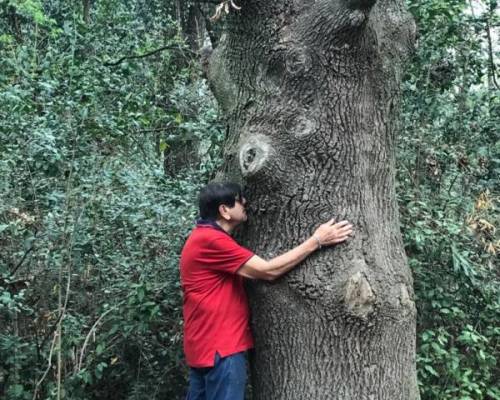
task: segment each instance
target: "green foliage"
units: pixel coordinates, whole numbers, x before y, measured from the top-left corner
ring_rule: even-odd
[[[0,0],[0,294],[0,397],[8,399],[109,399],[181,398],[186,382],[181,346],[181,302],[177,268],[179,250],[195,216],[195,196],[199,187],[218,166],[222,130],[212,98],[170,15],[174,15],[170,2],[130,0],[93,1],[87,17],[80,1]],[[498,138],[500,104],[496,74],[498,53],[489,44],[488,31],[498,24],[495,1],[473,3],[481,7],[471,12],[470,2],[459,0],[407,0],[419,26],[419,45],[403,87],[403,131],[398,150],[398,189],[405,244],[414,274],[418,313],[418,375],[423,400],[500,400],[499,375],[500,298],[497,266],[500,153]]]
[[[184,391],[185,373],[181,347],[181,304],[178,274],[178,254],[195,217],[195,195],[219,162],[217,156],[222,134],[212,98],[179,35],[175,23],[167,18],[164,2],[95,2],[90,21],[84,21],[80,2],[0,1],[0,72],[0,244],[0,397],[10,399],[96,399],[178,398]],[[164,174],[164,144],[187,135],[202,144],[198,164],[184,167],[174,178]]]
[[[498,226],[500,155],[498,136],[500,102],[491,63],[498,63],[488,52],[487,29],[495,23],[494,2],[475,2],[476,6],[483,5],[483,12],[471,11],[469,2],[432,0],[414,2],[409,0],[409,8],[414,13],[419,29],[418,49],[404,85],[403,132],[398,151],[398,191],[406,250],[414,273],[418,310],[418,371],[422,400],[500,399],[500,389],[498,385],[500,296],[496,259],[500,250],[500,242],[497,232]]]

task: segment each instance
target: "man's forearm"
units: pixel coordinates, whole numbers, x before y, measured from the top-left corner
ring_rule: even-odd
[[[312,237],[311,237],[298,246],[287,252],[268,261],[267,271],[276,278],[286,273],[291,270],[316,250],[318,249],[319,243]]]
[[[313,235],[308,239],[298,246],[287,252],[268,261],[265,260],[256,255],[252,257],[238,270],[238,274],[245,277],[255,279],[273,280],[284,274],[292,269],[311,254],[317,249],[323,246],[329,246],[343,242],[352,234],[352,225],[346,221],[335,223],[332,218],[331,220],[317,228]]]
[[[267,261],[256,255],[254,256],[243,265],[238,272],[242,276],[253,279],[274,280],[292,269],[316,250],[319,246],[319,242],[312,237],[298,246],[287,252],[268,261]]]

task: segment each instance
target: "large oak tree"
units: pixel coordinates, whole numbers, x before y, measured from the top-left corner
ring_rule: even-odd
[[[244,0],[241,11],[230,14],[227,23],[227,30],[212,58],[208,75],[215,94],[227,117],[228,137],[225,147],[223,178],[243,182],[248,191],[250,220],[242,233],[242,242],[262,256],[273,257],[296,245],[310,235],[314,227],[332,217],[352,221],[357,234],[347,243],[319,251],[290,273],[275,283],[252,283],[249,288],[256,348],[252,361],[252,378],[254,399],[415,400],[419,398],[415,365],[415,308],[411,274],[403,251],[394,186],[394,140],[397,129],[398,91],[404,65],[413,45],[415,26],[400,0]]]

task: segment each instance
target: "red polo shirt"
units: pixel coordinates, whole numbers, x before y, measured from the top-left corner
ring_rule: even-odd
[[[198,225],[192,232],[185,244],[181,254],[180,265],[181,284],[184,296],[183,306],[184,326],[184,348],[187,364],[192,367],[210,367],[214,365],[214,358],[217,351],[223,357],[253,348],[253,340],[249,326],[249,308],[242,277],[236,274],[237,270],[255,254],[251,251],[239,245],[230,235],[210,225]]]

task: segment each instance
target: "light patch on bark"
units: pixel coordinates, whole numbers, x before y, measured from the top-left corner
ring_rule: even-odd
[[[287,72],[291,75],[296,75],[305,72],[309,70],[311,66],[311,61],[310,57],[304,49],[300,47],[292,47],[288,52],[285,63],[286,63],[286,68]]]
[[[305,116],[299,115],[293,119],[290,129],[293,133],[295,137],[299,138],[308,136],[314,132],[316,128],[316,123],[312,120]]]
[[[244,176],[252,175],[259,171],[263,167],[274,152],[269,137],[261,134],[256,134],[246,138],[240,146],[239,155],[239,162],[241,171]]]
[[[279,92],[281,89],[278,83],[273,80],[274,79],[269,79],[267,68],[261,65],[257,65],[257,72],[255,80],[259,88],[262,92],[270,95]]]
[[[367,279],[362,273],[358,271],[348,279],[345,291],[345,302],[348,313],[360,318],[365,319],[373,310],[376,297]]]
[[[359,10],[354,10],[349,16],[349,23],[351,27],[356,27],[360,26],[366,21],[367,17],[367,16],[363,11]]]
[[[400,294],[399,298],[401,305],[405,310],[406,308],[406,315],[415,311],[415,305],[414,301],[410,298],[407,287],[405,284],[401,284],[400,287]]]

